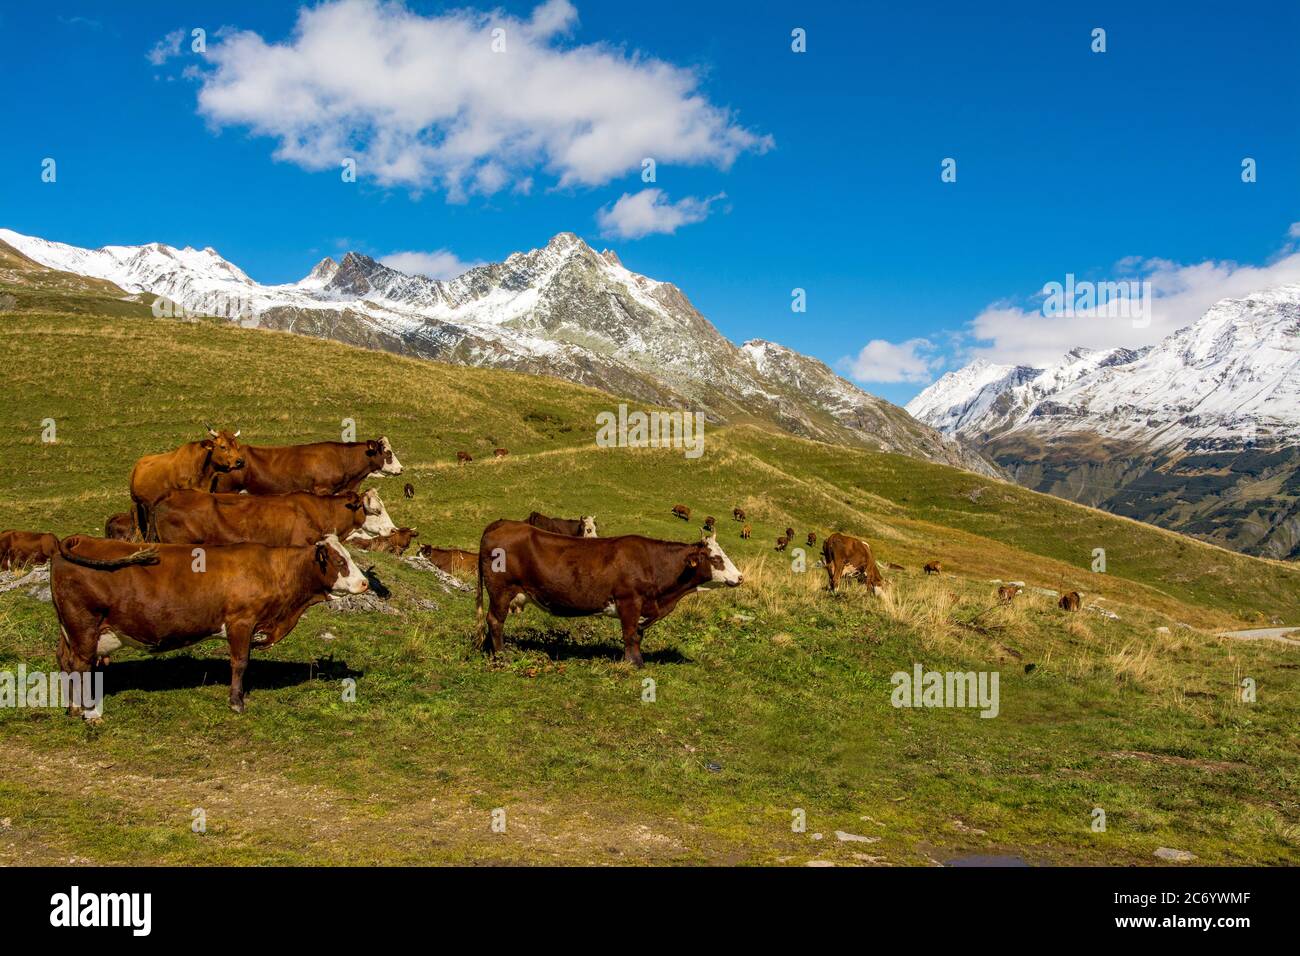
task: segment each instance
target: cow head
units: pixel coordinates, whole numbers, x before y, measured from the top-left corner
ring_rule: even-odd
[[[366,577],[355,564],[347,550],[342,545],[336,535],[329,535],[315,545],[315,561],[324,582],[333,593],[358,594],[367,591],[370,585]]]
[[[580,516],[582,532],[581,536],[585,538],[593,538],[597,537],[596,520],[594,516]]]
[[[403,467],[393,451],[390,441],[385,436],[379,439],[367,441],[366,455],[371,458],[372,476],[381,477],[391,475],[395,476],[403,473]]]
[[[715,536],[708,536],[697,546],[689,561],[692,567],[708,566],[710,577],[698,586],[703,589],[722,586],[733,587],[739,586],[743,581],[743,576],[718,544]]]
[[[390,517],[376,489],[369,489],[361,496],[362,508],[367,517],[361,529],[371,536],[386,536],[396,531],[397,527]]]
[[[212,468],[222,473],[243,468],[245,463],[242,450],[238,439],[241,432],[238,430],[232,433],[227,430],[218,431],[207,425],[208,438],[201,441],[200,445],[207,451]]]

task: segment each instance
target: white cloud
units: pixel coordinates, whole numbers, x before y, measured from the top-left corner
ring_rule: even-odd
[[[447,279],[456,277],[482,263],[477,261],[468,263],[449,250],[440,249],[429,252],[406,251],[392,253],[379,259],[383,264],[399,271],[412,275],[422,275],[432,279]]]
[[[1291,224],[1288,230],[1288,236],[1292,239],[1300,239],[1300,222],[1296,222]]]
[[[669,201],[667,195],[659,188],[646,188],[635,194],[624,193],[612,206],[603,207],[595,214],[602,236],[613,238],[634,239],[656,233],[671,234],[682,226],[702,221],[709,215],[711,203],[726,197],[722,194],[702,199],[687,196],[675,203]]]
[[[739,125],[729,111],[710,103],[700,91],[697,72],[604,44],[572,45],[563,41],[578,19],[570,0],[546,0],[525,21],[500,12],[457,9],[423,17],[399,2],[336,0],[301,10],[291,37],[275,44],[250,31],[229,32],[207,51],[210,65],[198,97],[199,112],[216,126],[242,126],[278,140],[275,157],[313,170],[336,169],[345,156],[357,159],[359,174],[386,186],[440,187],[458,202],[471,193],[490,194],[544,170],[562,186],[603,184],[653,157],[660,163],[709,164],[726,169],[742,152],[767,150],[773,141]],[[494,52],[492,32],[504,30],[505,52]]]
[[[924,383],[930,381],[943,362],[933,342],[924,338],[915,338],[899,343],[892,343],[882,339],[873,340],[863,347],[856,357],[842,359],[838,364],[854,378],[865,383]]]
[[[187,33],[182,27],[170,32],[155,44],[153,48],[146,54],[146,58],[155,66],[162,66],[168,60],[181,54],[181,45]]]
[[[980,358],[1004,364],[1044,365],[1059,360],[1069,349],[1079,346],[1099,349],[1121,347],[1136,348],[1156,343],[1173,332],[1196,322],[1210,306],[1225,298],[1235,298],[1280,285],[1300,283],[1300,253],[1286,246],[1282,256],[1263,266],[1243,265],[1234,262],[1209,260],[1189,265],[1158,259],[1128,259],[1117,265],[1120,273],[1110,278],[1114,281],[1137,279],[1150,282],[1151,303],[1149,324],[1135,323],[1131,317],[1108,315],[1101,309],[1082,310],[1072,315],[1043,315],[1043,311],[1000,302],[986,307],[968,325],[970,344],[961,356],[962,362]],[[1064,283],[1064,275],[1048,280]]]

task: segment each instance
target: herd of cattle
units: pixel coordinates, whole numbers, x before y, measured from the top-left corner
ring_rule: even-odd
[[[239,442],[240,433],[207,428],[207,438],[137,461],[130,475],[131,511],[108,517],[103,538],[21,531],[0,532],[0,571],[49,562],[51,594],[61,633],[57,657],[63,673],[85,673],[126,643],[160,653],[216,636],[228,641],[231,661],[230,707],[244,711],[244,674],[252,648],[268,648],[289,634],[307,609],[336,595],[364,593],[371,581],[355,564],[348,548],[404,554],[419,533],[394,525],[376,489],[359,490],[365,480],[403,474],[389,439],[258,447]],[[506,617],[529,602],[556,616],[614,615],[621,621],[625,660],[642,667],[641,641],[646,629],[671,612],[683,596],[702,589],[740,586],[743,576],[717,543],[716,518],[707,517],[700,541],[682,544],[634,535],[600,539],[593,516],[559,520],[533,511],[525,521],[496,520],[483,531],[478,552],[424,545],[418,554],[445,573],[477,576],[478,635],[490,653],[501,653]],[[875,590],[885,584],[867,542],[836,532],[823,540],[822,556],[832,592],[847,578],[859,578]],[[751,535],[744,510],[736,507],[732,518],[743,524],[742,538]],[[777,540],[777,551],[794,541],[793,527]],[[672,513],[689,521],[691,509],[679,504]],[[807,546],[816,544],[816,532],[807,533]]]

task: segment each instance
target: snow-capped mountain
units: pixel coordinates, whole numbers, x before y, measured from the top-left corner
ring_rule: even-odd
[[[947,434],[966,438],[1027,485],[1272,556],[1300,556],[1300,285],[1288,285],[1215,304],[1195,323],[1144,349],[1072,350],[1057,363],[1041,368],[995,365],[980,361],[943,377],[906,405],[909,413]]]
[[[126,292],[156,295],[195,313],[223,316],[245,325],[293,331],[425,358],[551,375],[659,405],[700,409],[715,421],[762,419],[803,436],[903,453],[996,476],[999,471],[957,439],[945,437],[893,405],[867,393],[834,374],[825,364],[773,343],[754,341],[738,347],[721,335],[676,286],[628,271],[612,250],[597,252],[572,233],[559,233],[544,246],[442,281],[406,274],[359,253],[321,260],[300,282],[262,286],[213,250],[176,249],[162,244],[84,249],[0,229],[0,241],[47,268],[109,281]]]

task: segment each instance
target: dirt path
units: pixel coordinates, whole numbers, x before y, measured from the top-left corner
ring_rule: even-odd
[[[1229,637],[1242,640],[1272,640],[1287,644],[1300,646],[1300,641],[1288,635],[1300,635],[1300,627],[1273,627],[1226,632],[1222,632],[1221,636]]]

